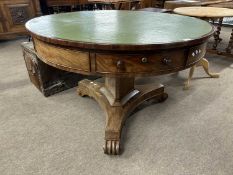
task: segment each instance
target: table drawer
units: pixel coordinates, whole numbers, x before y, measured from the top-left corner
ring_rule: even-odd
[[[207,44],[205,43],[197,46],[195,46],[190,48],[189,50],[187,62],[187,66],[188,66],[197,62],[202,58],[203,58],[206,52],[206,46]]]
[[[135,55],[107,54],[96,53],[96,72],[115,73],[115,72],[124,73],[151,73],[168,72],[177,69],[185,67],[186,63],[185,50],[178,50],[174,51],[155,54]]]

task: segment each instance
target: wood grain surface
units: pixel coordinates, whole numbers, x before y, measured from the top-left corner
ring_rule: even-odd
[[[57,46],[47,44],[36,39],[34,39],[35,48],[38,54],[38,56],[39,54],[45,63],[52,65],[58,65],[54,67],[58,67],[61,66],[68,70],[71,69],[79,71],[88,72],[90,71],[89,54],[88,52],[83,52],[69,49],[65,49],[60,47],[55,47]]]
[[[216,7],[182,7],[174,9],[174,12],[178,14],[189,16],[205,18],[211,18],[228,17],[232,17],[233,15],[233,9],[224,8]]]
[[[67,71],[84,74],[91,75],[123,76],[125,77],[129,76],[131,77],[138,76],[159,75],[174,72],[188,68],[196,63],[204,56],[206,48],[206,44],[202,44],[196,45],[192,47],[188,47],[173,49],[169,49],[165,51],[146,52],[142,53],[135,51],[135,53],[128,53],[106,52],[94,52],[78,50],[74,48],[64,48],[63,46],[50,44],[35,38],[32,40],[34,41],[35,49],[42,60],[46,63],[57,68]]]

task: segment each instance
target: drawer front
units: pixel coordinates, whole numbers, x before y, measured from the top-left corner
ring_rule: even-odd
[[[55,46],[36,39],[34,37],[35,50],[36,48],[37,53],[42,60],[47,63],[50,64],[55,67],[61,67],[72,70],[77,71],[82,71],[89,72],[90,70],[89,53],[87,52],[76,51],[74,50],[58,47]]]
[[[180,69],[185,67],[186,59],[185,54],[186,54],[185,50],[175,50],[177,51],[172,50],[174,51],[169,51],[162,53],[155,54],[137,55],[123,55],[99,54],[101,53],[96,54],[96,72],[105,73],[131,73],[140,74],[146,73],[144,74],[152,73],[150,74],[156,73],[171,72],[174,70]]]
[[[189,50],[187,62],[187,66],[188,66],[197,62],[202,58],[205,56],[206,50],[206,46],[207,44],[205,43],[197,46],[195,46],[190,48]]]

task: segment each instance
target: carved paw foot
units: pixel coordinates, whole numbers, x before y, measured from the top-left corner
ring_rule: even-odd
[[[103,145],[104,152],[105,154],[114,155],[119,155],[120,153],[120,141],[118,140],[106,140],[105,143],[104,147]]]
[[[87,80],[82,80],[81,82],[80,80],[77,90],[78,96],[79,94],[82,98],[83,97],[88,95],[88,87],[89,81]]]
[[[86,92],[85,94],[84,91],[78,88],[77,91],[78,95],[82,97],[86,96]]]

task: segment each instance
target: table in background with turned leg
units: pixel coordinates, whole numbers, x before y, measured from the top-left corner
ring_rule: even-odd
[[[178,14],[188,16],[195,17],[208,21],[212,21],[214,24],[214,21],[218,21],[217,23],[216,30],[214,34],[214,39],[213,50],[216,50],[219,43],[222,39],[220,38],[220,34],[222,22],[224,17],[229,17],[233,16],[233,9],[222,8],[216,7],[182,7],[174,9],[174,12]],[[189,89],[190,85],[190,83],[194,70],[196,66],[202,66],[207,74],[212,78],[218,78],[220,75],[217,73],[211,73],[209,70],[209,64],[207,60],[203,58],[199,63],[190,69],[189,77],[185,83],[184,89]],[[232,46],[232,45],[232,37],[227,48],[228,51],[228,53]]]
[[[231,34],[229,38],[229,42],[227,47],[226,50],[226,54],[223,52],[219,53],[227,56],[229,56],[233,57],[232,48],[233,50],[233,28]],[[217,7],[224,8],[228,8],[233,10],[233,1],[229,2],[224,2],[216,4],[210,5],[210,7]]]

